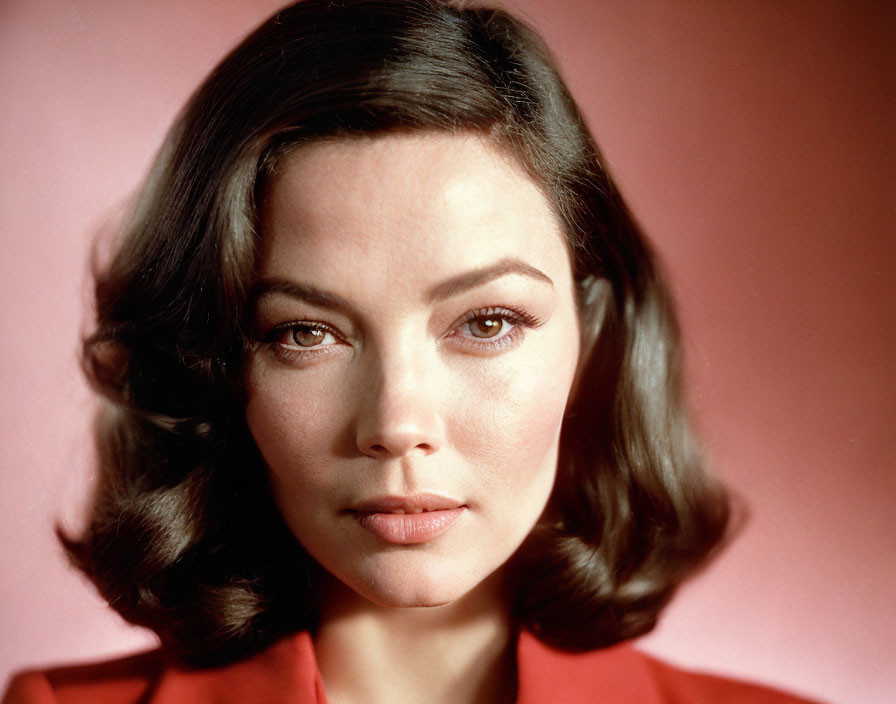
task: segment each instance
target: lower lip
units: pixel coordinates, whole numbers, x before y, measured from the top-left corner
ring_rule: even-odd
[[[461,517],[466,507],[461,506],[453,509],[439,510],[407,514],[381,513],[355,513],[354,518],[362,527],[386,542],[404,545],[425,543],[433,540],[450,529]]]

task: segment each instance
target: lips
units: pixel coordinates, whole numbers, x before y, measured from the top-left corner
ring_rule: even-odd
[[[387,543],[404,545],[430,542],[449,530],[460,519],[467,508],[462,502],[450,498],[432,494],[419,494],[409,497],[389,496],[370,499],[354,505],[349,511],[361,527]]]

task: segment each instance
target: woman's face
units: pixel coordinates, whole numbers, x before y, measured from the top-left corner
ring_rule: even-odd
[[[267,464],[275,498],[295,537],[326,570],[368,600],[390,607],[447,604],[470,592],[512,555],[541,515],[556,475],[559,432],[579,353],[579,333],[569,257],[561,229],[544,195],[509,159],[477,136],[419,134],[320,141],[287,155],[269,186],[262,208],[263,247],[254,315],[258,342],[247,366],[247,423]]]

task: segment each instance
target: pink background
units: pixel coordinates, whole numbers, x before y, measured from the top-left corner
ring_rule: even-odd
[[[831,701],[867,704],[896,701],[896,608],[894,425],[896,414],[896,297],[894,56],[887,46],[896,34],[896,14],[882,2],[593,2],[507,2],[544,30],[629,201],[664,256],[682,310],[692,402],[714,467],[749,503],[752,518],[738,540],[702,577],[687,586],[645,647],[682,664],[762,679]],[[0,386],[0,634],[0,676],[27,664],[87,659],[147,646],[153,638],[122,623],[64,563],[50,531],[54,516],[74,520],[92,470],[88,428],[92,404],[75,364],[78,339],[87,324],[87,258],[92,236],[109,223],[138,184],[175,113],[196,83],[241,35],[275,8],[274,1],[4,0],[0,5],[0,321],[3,382]]]

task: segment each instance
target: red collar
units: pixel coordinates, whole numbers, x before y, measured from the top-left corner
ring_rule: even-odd
[[[321,677],[317,669],[311,638],[309,632],[301,632],[279,641],[259,654],[220,668],[193,670],[176,667],[166,669],[146,704],[170,704],[184,702],[200,704],[270,704],[274,702],[285,704],[326,704]]]
[[[556,650],[542,643],[525,630],[519,637],[517,653],[518,671],[518,704],[541,704],[548,702],[567,704],[592,704],[599,701],[603,704],[661,704],[662,697],[643,655],[627,646],[617,646],[601,650],[578,654],[573,654]]]
[[[207,702],[243,704],[268,704],[273,701],[288,704],[326,704],[323,684],[317,667],[310,635],[305,631],[282,640],[258,655],[222,668],[193,671],[173,667],[164,672],[148,704],[168,704],[172,702]],[[519,635],[517,654],[519,687],[517,704],[543,704],[547,702],[582,704],[599,701],[603,704],[657,704],[662,700],[642,655],[624,646],[583,654],[569,654],[547,647],[526,631]]]

